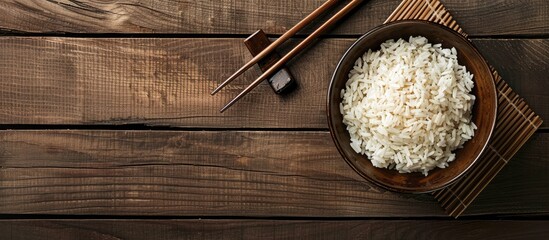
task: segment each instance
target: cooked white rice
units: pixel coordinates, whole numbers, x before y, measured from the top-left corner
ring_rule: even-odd
[[[455,159],[454,149],[461,148],[465,142],[473,137],[476,127],[471,120],[471,111],[476,97],[470,92],[474,85],[473,76],[465,67],[458,64],[456,48],[445,49],[439,44],[430,44],[426,38],[420,37],[410,37],[409,41],[401,39],[397,41],[389,40],[382,44],[380,50],[366,52],[361,58],[357,59],[345,87],[341,92],[342,101],[340,107],[343,118],[351,137],[351,147],[358,153],[366,155],[375,167],[395,169],[402,173],[421,172],[426,175],[434,167],[444,168]]]

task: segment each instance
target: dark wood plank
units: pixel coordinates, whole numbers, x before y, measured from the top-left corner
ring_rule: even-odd
[[[430,195],[403,195],[384,191],[367,184],[345,164],[334,147],[328,132],[188,131],[177,132],[161,131],[19,131],[0,131],[0,214],[72,214],[214,216],[241,216],[374,217],[447,216]],[[538,134],[520,155],[516,157],[494,182],[491,190],[483,194],[478,202],[473,203],[472,215],[495,214],[525,215],[549,213],[549,189],[545,186],[549,179],[549,162],[547,146],[549,134]]]
[[[472,205],[466,210],[466,214],[473,215],[488,214],[491,208],[500,209],[515,209],[515,211],[520,212],[528,209],[532,206],[536,206],[540,209],[544,209],[545,214],[549,213],[549,188],[547,184],[549,183],[549,159],[549,133],[535,134],[533,136],[495,178],[474,201]],[[514,199],[510,201],[502,199]],[[514,189],[511,191],[507,190]]]
[[[402,196],[378,190],[360,181],[358,176],[340,159],[326,132],[236,132],[230,131],[212,132],[86,131],[2,131],[0,135],[1,142],[0,175],[0,213],[118,214],[139,215],[191,215],[312,216],[372,215],[376,216],[427,215],[445,215],[437,204],[430,196]]]
[[[545,239],[549,234],[548,221],[477,221],[411,220],[370,220],[316,221],[266,220],[0,220],[0,235],[5,236],[11,240],[19,240],[30,239],[34,240],[67,239],[95,240],[128,239],[155,239],[159,240],[182,239],[330,239],[440,239],[450,240],[457,239],[507,240],[512,239]]]
[[[319,6],[325,0],[312,0],[308,1],[292,0],[269,1],[265,0],[231,1],[194,1],[174,0],[170,1],[136,0],[107,2],[86,0],[80,1],[49,1],[9,0],[0,3],[0,28],[13,31],[34,32],[110,33],[184,33],[199,34],[210,33],[233,34],[249,34],[261,28],[272,34],[281,34]],[[501,35],[526,35],[547,34],[549,30],[549,16],[545,10],[549,8],[549,4],[546,0],[510,1],[501,0],[493,1],[473,0],[469,1],[445,0],[444,3],[467,32],[474,36]],[[397,6],[401,0],[372,0],[367,2],[343,24],[332,32],[336,34],[361,34],[384,21]]]
[[[240,39],[121,39],[6,37],[0,40],[0,124],[120,124],[137,123],[151,125],[166,125],[179,127],[252,128],[326,128],[325,95],[329,80],[336,63],[353,39],[328,39],[320,41],[316,46],[296,59],[290,67],[299,84],[298,90],[287,96],[276,96],[265,82],[224,114],[219,114],[218,110],[261,72],[255,67],[214,97],[208,95],[215,86],[251,57]],[[549,119],[549,82],[547,78],[546,64],[549,60],[549,39],[498,40],[488,39],[478,39],[475,43],[502,75],[542,118]]]

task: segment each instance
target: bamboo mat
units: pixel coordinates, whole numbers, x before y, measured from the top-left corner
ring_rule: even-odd
[[[479,194],[508,162],[512,157],[535,132],[542,123],[542,119],[534,113],[522,98],[515,93],[499,75],[496,70],[492,68],[497,90],[498,106],[496,125],[488,146],[485,151],[473,166],[469,170],[467,174],[448,187],[433,193],[436,199],[450,216],[456,217],[460,216]],[[386,22],[408,19],[415,19],[432,21],[449,27],[468,38],[468,36],[457,23],[439,0],[404,0],[389,17]]]

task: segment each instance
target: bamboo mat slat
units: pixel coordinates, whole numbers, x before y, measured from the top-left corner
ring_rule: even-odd
[[[542,123],[542,119],[534,113],[522,98],[515,93],[499,75],[496,70],[492,68],[497,90],[498,104],[498,110],[496,124],[492,137],[486,150],[467,174],[448,187],[433,193],[436,199],[450,216],[459,217],[513,156],[535,132]],[[427,20],[441,24],[449,27],[466,37],[468,36],[452,17],[450,13],[439,0],[404,0],[389,17],[386,22],[409,19]]]

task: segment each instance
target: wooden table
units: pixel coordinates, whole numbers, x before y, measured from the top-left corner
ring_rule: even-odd
[[[405,195],[384,191],[367,184],[344,163],[333,144],[327,129],[325,110],[325,96],[330,75],[343,52],[359,35],[382,23],[398,4],[400,0],[373,0],[366,3],[342,24],[289,66],[299,83],[299,89],[286,96],[275,95],[267,84],[263,84],[225,113],[220,115],[217,110],[261,72],[255,67],[213,98],[208,92],[251,57],[241,41],[260,27],[275,38],[321,4],[324,0],[234,1],[135,0],[119,1],[62,0],[55,1],[5,0],[0,3],[0,216],[0,239],[219,239],[234,238],[261,239],[297,237],[303,239],[353,239],[369,237],[384,239],[420,238],[453,239],[537,239],[549,237],[549,131],[548,120],[457,221],[448,217],[430,195]],[[543,119],[549,119],[549,2],[544,0],[519,1],[443,0],[445,4],[487,59]]]

